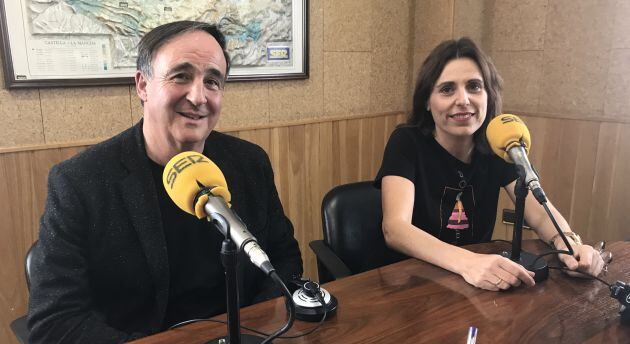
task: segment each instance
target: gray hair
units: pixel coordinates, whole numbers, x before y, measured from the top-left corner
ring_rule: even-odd
[[[230,68],[230,58],[226,48],[226,41],[224,36],[218,28],[214,25],[202,22],[194,21],[179,21],[161,25],[151,30],[143,36],[138,45],[137,70],[141,71],[149,80],[152,76],[152,67],[151,63],[156,52],[162,46],[174,37],[188,32],[197,31],[202,31],[206,32],[216,39],[222,49],[226,62],[226,70],[225,77],[226,79]]]

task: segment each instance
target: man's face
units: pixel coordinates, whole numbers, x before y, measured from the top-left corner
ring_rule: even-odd
[[[152,63],[152,77],[144,76],[139,70],[136,74],[136,83],[138,95],[144,101],[144,126],[143,131],[149,145],[159,141],[159,146],[167,145],[171,149],[178,151],[191,150],[202,151],[205,140],[218,121],[222,102],[226,63],[222,50],[215,38],[203,31],[191,31],[173,38],[155,52]]]

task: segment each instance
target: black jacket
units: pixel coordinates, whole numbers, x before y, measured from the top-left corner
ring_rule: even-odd
[[[162,327],[169,296],[169,265],[155,185],[146,151],[141,123],[53,167],[49,173],[46,207],[41,220],[39,242],[33,253],[28,321],[31,343],[117,343],[155,333]],[[291,223],[284,214],[274,182],[272,169],[266,153],[254,144],[213,131],[206,141],[204,154],[214,161],[224,173],[232,194],[233,208],[256,237],[281,276],[287,279],[302,274],[302,261]],[[244,306],[277,294],[272,282],[241,256],[239,265],[240,301]]]

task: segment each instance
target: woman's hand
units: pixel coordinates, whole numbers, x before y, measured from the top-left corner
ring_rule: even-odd
[[[513,286],[515,287],[523,283],[529,286],[535,285],[534,276],[534,272],[528,271],[522,266],[504,257],[494,254],[475,254],[466,262],[461,274],[464,279],[470,284],[476,287],[493,291],[505,290]]]
[[[571,243],[574,253],[573,257],[567,254],[559,254],[558,257],[561,262],[571,271],[566,271],[567,274],[577,277],[587,277],[582,274],[574,272],[572,271],[580,271],[592,276],[598,276],[601,272],[605,265],[605,263],[599,252],[589,245],[582,245]],[[567,249],[563,242],[557,240],[555,246],[559,249]]]

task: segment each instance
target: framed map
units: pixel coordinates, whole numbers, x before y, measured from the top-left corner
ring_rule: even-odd
[[[178,20],[196,20],[216,24],[225,35],[232,64],[228,80],[308,79],[308,63],[307,0],[67,0],[0,0],[0,21],[2,55],[6,86],[10,88],[90,85],[132,84],[135,71],[137,44],[145,33],[159,25]]]

